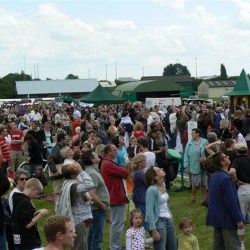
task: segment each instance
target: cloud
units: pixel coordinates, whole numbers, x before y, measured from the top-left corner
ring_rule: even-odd
[[[63,78],[70,73],[76,74],[81,78],[88,77],[88,70],[90,70],[90,75],[99,79],[105,79],[106,63],[108,67],[108,74],[112,81],[115,77],[115,61],[117,64],[119,76],[132,76],[136,78],[141,78],[143,66],[145,75],[153,75],[162,74],[163,68],[170,63],[178,62],[187,66],[193,76],[195,73],[195,57],[197,57],[198,67],[198,75],[213,75],[219,73],[220,66],[223,62],[229,75],[239,74],[242,68],[250,64],[247,56],[250,52],[248,44],[250,36],[248,12],[250,7],[247,1],[239,0],[232,0],[230,6],[234,11],[229,13],[225,11],[215,10],[201,1],[194,2],[180,1],[154,1],[152,7],[156,8],[158,16],[150,16],[150,9],[145,14],[148,18],[145,23],[134,15],[119,13],[115,15],[94,21],[64,11],[60,8],[60,4],[41,4],[29,15],[21,11],[15,11],[0,7],[0,77],[12,72],[21,71],[24,67],[24,57],[27,74],[33,73],[34,64],[39,63],[41,79],[48,77],[55,79]],[[146,11],[142,7],[141,12]]]

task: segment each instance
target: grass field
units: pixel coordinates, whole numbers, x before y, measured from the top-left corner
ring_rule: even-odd
[[[180,232],[178,226],[179,220],[183,217],[187,217],[193,220],[194,226],[194,233],[198,239],[200,247],[200,250],[212,250],[212,236],[213,228],[206,226],[206,219],[207,209],[200,205],[201,199],[200,192],[198,195],[196,204],[191,204],[191,191],[186,189],[183,191],[179,191],[180,188],[174,187],[169,191],[170,201],[170,208],[172,213],[174,217],[174,221],[176,226],[176,234],[178,235]],[[35,199],[34,201],[35,209],[46,208],[50,211],[49,215],[54,215],[54,203],[42,200]],[[105,227],[105,235],[104,239],[103,250],[109,250],[109,224],[107,223]],[[43,233],[43,224],[46,218],[46,217],[39,221],[38,227],[43,243],[43,247],[46,243]],[[249,234],[249,227],[246,230],[246,249],[250,249],[250,240],[248,236]],[[51,182],[46,189],[47,194],[51,193]],[[125,230],[128,226],[125,226],[124,233],[125,235]],[[123,244],[125,247],[125,239]]]

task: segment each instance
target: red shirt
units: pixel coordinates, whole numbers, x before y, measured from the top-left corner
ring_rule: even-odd
[[[21,130],[11,130],[10,132],[11,140],[21,140],[23,137],[23,131]],[[10,145],[10,149],[14,151],[22,151],[22,143],[18,144],[12,144]]]
[[[9,162],[10,160],[10,144],[9,146],[8,142],[5,141],[5,138],[0,137],[0,146],[3,158],[5,162]]]

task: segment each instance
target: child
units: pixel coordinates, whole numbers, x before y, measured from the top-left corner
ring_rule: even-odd
[[[39,180],[35,178],[30,178],[25,184],[24,188],[23,193],[14,192],[13,197],[13,211],[12,215],[13,223],[13,235],[14,239],[15,249],[30,249],[39,248],[41,245],[41,241],[39,233],[37,227],[37,222],[44,216],[48,215],[48,209],[41,209],[36,212],[31,200],[32,198],[36,198],[41,191],[42,193],[43,187]]]
[[[193,224],[191,220],[187,218],[182,218],[179,224],[179,227],[182,232],[178,237],[178,250],[199,250],[199,244],[197,238],[192,233],[193,228]]]
[[[126,235],[126,250],[144,250],[145,248],[145,243],[147,244],[153,242],[153,239],[151,238],[146,239],[145,230],[143,226],[143,216],[140,209],[137,208],[130,212],[130,223],[131,227],[127,230]]]

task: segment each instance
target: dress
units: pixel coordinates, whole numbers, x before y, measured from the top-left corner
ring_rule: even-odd
[[[195,235],[191,234],[191,235],[180,234],[178,237],[178,250],[197,250],[201,249],[199,248],[199,244],[197,239]]]
[[[146,240],[145,231],[144,227],[142,226],[138,228],[131,227],[127,230],[126,235],[126,250],[144,250],[145,248],[145,243],[147,243],[152,242],[152,238]]]

